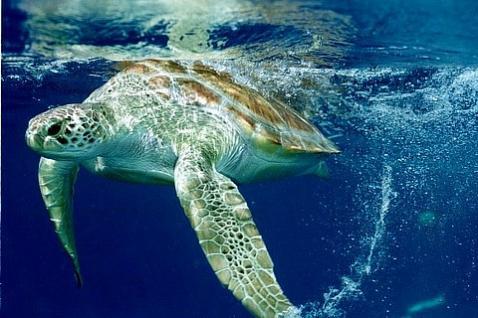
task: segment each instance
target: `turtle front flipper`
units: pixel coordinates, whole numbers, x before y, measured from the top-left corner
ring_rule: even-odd
[[[198,151],[187,149],[180,154],[174,170],[175,187],[182,206],[198,237],[201,246],[209,262],[219,279],[249,311],[257,317],[266,318],[279,317],[293,308],[290,302],[283,293],[275,277],[273,270],[273,265],[265,245],[252,219],[250,211],[244,199],[238,190],[237,186],[227,177],[217,172],[209,160]]]
[[[72,205],[73,187],[77,174],[79,168],[77,163],[70,161],[58,161],[42,157],[39,164],[39,171],[38,175],[40,188],[43,199],[50,216],[50,219],[53,223],[60,242],[72,261],[75,272],[75,276],[78,286],[82,286],[82,281],[75,243],[72,214]]]

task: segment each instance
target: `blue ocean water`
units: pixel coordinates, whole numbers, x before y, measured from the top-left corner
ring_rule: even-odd
[[[56,238],[41,199],[37,183],[38,156],[25,147],[24,134],[30,118],[52,106],[81,101],[116,72],[116,61],[148,57],[173,57],[181,59],[200,59],[232,74],[237,81],[252,86],[268,97],[282,99],[310,119],[343,150],[341,154],[327,160],[331,176],[325,180],[309,176],[240,186],[273,259],[278,280],[291,301],[302,309],[302,317],[403,318],[445,318],[478,317],[478,2],[470,0],[366,1],[177,1],[2,1],[2,218],[1,317],[249,317],[248,313],[218,281],[207,263],[172,188],[113,182],[81,171],[75,189],[75,230],[85,284],[80,290],[75,286],[71,267]]]

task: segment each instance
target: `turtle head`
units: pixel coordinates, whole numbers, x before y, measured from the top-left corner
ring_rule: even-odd
[[[71,104],[54,108],[47,111],[36,116],[30,120],[26,134],[26,141],[29,147],[33,150],[48,158],[55,159],[82,159],[95,156],[98,152],[98,146],[108,139],[111,134],[110,127],[112,117],[110,112],[103,104],[89,103]]]

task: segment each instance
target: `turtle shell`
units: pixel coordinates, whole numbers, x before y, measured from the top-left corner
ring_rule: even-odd
[[[299,113],[277,100],[268,101],[256,91],[235,82],[229,74],[218,71],[200,62],[195,62],[191,65],[185,66],[173,60],[150,60],[135,62],[123,62],[123,72],[140,74],[148,77],[147,84],[163,98],[169,100],[173,99],[179,104],[192,104],[205,107],[220,107],[229,113],[244,131],[260,146],[272,149],[279,147],[286,152],[327,153],[338,153],[339,151],[316,127],[302,117]]]

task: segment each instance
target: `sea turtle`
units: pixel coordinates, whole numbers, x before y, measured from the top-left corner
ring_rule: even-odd
[[[309,174],[323,175],[325,155],[338,153],[337,148],[320,133],[318,129],[293,110],[278,101],[269,102],[257,92],[235,82],[232,77],[200,62],[183,62],[151,59],[125,63],[122,70],[80,104],[71,104],[53,108],[32,118],[26,133],[27,145],[42,156],[39,165],[39,183],[43,198],[62,245],[73,262],[77,279],[81,285],[81,278],[73,231],[72,216],[72,196],[75,179],[80,165],[97,175],[134,182],[174,185],[181,204],[217,277],[255,317],[278,317],[293,307],[282,291],[274,275],[272,262],[247,205],[236,184],[287,176]]]

